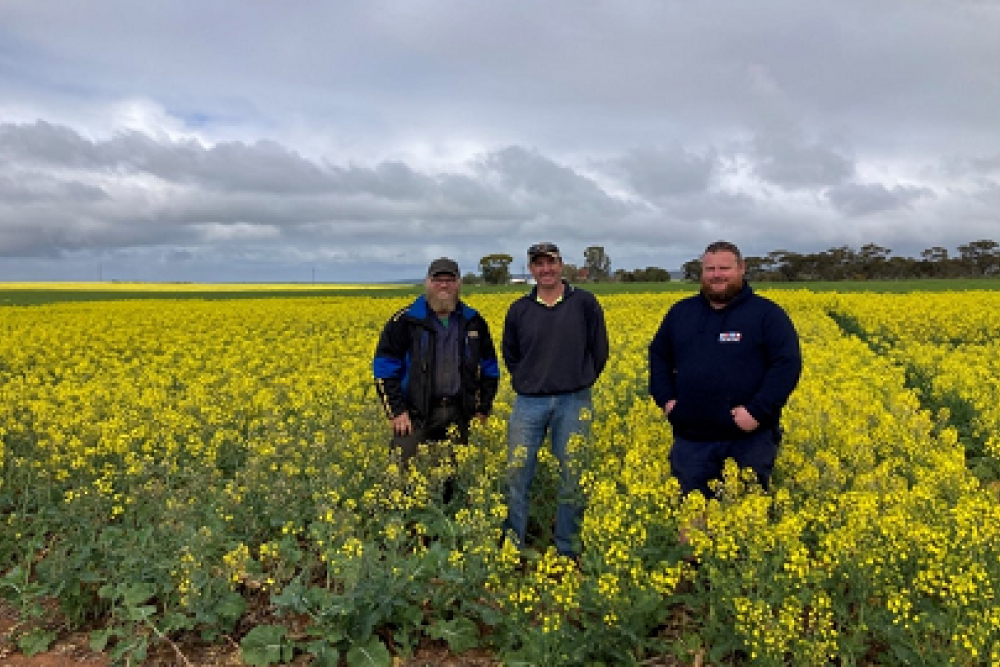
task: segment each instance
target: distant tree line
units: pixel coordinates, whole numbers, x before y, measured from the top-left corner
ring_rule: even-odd
[[[957,246],[957,254],[951,254],[947,248],[936,246],[923,250],[918,258],[891,255],[891,249],[870,242],[857,249],[841,246],[815,253],[801,253],[785,250],[775,250],[763,257],[745,256],[747,278],[752,281],[779,282],[859,280],[922,278],[951,278],[1000,276],[1000,243],[984,239]],[[632,270],[618,269],[612,272],[610,258],[602,245],[585,248],[582,266],[564,261],[563,276],[571,282],[669,282],[672,276],[668,270],[654,266]],[[467,273],[464,279],[467,283],[505,284],[511,282],[510,264],[514,261],[512,255],[496,253],[482,257],[479,264],[480,274]],[[701,273],[700,257],[684,263],[682,270],[683,280],[698,281]]]
[[[657,267],[650,267],[631,271],[620,269],[612,272],[610,259],[603,246],[591,246],[584,249],[583,264],[579,265],[563,260],[563,275],[569,282],[602,282],[609,281],[632,282],[667,282],[672,278],[668,270]],[[472,284],[483,282],[487,284],[505,284],[511,281],[510,264],[514,261],[510,254],[494,253],[483,257],[479,261],[479,275],[468,273],[463,278],[464,282]]]
[[[957,247],[957,255],[951,255],[945,247],[936,246],[923,250],[918,258],[891,255],[891,249],[872,243],[865,244],[856,250],[846,245],[815,253],[803,254],[785,250],[772,251],[763,257],[745,256],[747,279],[755,281],[823,281],[928,278],[947,278],[1000,276],[1000,244],[991,240],[977,240]],[[698,280],[700,275],[700,258],[685,263],[682,269],[685,280]]]

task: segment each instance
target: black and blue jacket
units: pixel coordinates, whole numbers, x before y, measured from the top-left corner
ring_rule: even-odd
[[[373,368],[376,387],[383,407],[390,419],[409,411],[412,420],[422,421],[429,416],[435,392],[434,383],[435,328],[429,318],[435,317],[423,295],[393,315],[383,329],[375,351]],[[476,311],[460,301],[454,316],[460,316],[463,331],[461,349],[461,374],[459,404],[463,417],[468,419],[477,414],[489,414],[498,389],[499,370],[495,348],[485,319]]]
[[[736,424],[731,414],[732,408],[742,405],[759,422],[759,429],[778,429],[782,409],[798,382],[802,368],[802,358],[797,334],[789,317],[776,303],[755,294],[746,283],[741,292],[722,309],[714,309],[701,293],[684,299],[669,309],[649,347],[649,391],[660,408],[672,399],[677,401],[668,417],[676,435],[696,441],[737,439],[746,435]]]

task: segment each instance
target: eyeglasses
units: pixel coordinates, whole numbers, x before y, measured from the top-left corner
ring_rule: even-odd
[[[438,284],[448,285],[457,283],[459,281],[456,277],[448,275],[440,275],[431,277],[431,282]]]
[[[528,251],[528,255],[531,256],[542,254],[559,253],[558,247],[554,243],[544,242],[535,244],[529,247]]]

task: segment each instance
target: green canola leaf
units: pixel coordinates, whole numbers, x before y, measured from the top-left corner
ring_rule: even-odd
[[[287,630],[284,626],[268,625],[260,625],[253,628],[243,639],[240,643],[243,661],[248,665],[265,666],[288,661],[292,658],[293,648],[286,642]]]
[[[155,594],[156,590],[152,584],[139,583],[130,585],[125,589],[123,597],[123,604],[128,607],[135,607],[150,600]]]
[[[381,641],[376,637],[371,637],[365,644],[353,646],[347,653],[346,658],[348,667],[391,667],[393,663],[391,654]]]
[[[19,637],[17,641],[17,645],[20,651],[29,657],[39,654],[49,649],[56,637],[56,633],[52,631],[34,630]]]
[[[429,626],[427,633],[432,639],[442,639],[447,642],[450,649],[456,653],[461,653],[479,645],[478,627],[472,621],[463,617],[447,621],[439,620]]]

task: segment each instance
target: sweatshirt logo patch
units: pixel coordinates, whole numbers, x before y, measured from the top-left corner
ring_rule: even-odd
[[[741,332],[721,332],[719,335],[719,342],[723,343],[736,342],[740,342],[742,336]]]
[[[468,337],[471,338],[478,338],[478,331],[469,331],[468,333]]]

